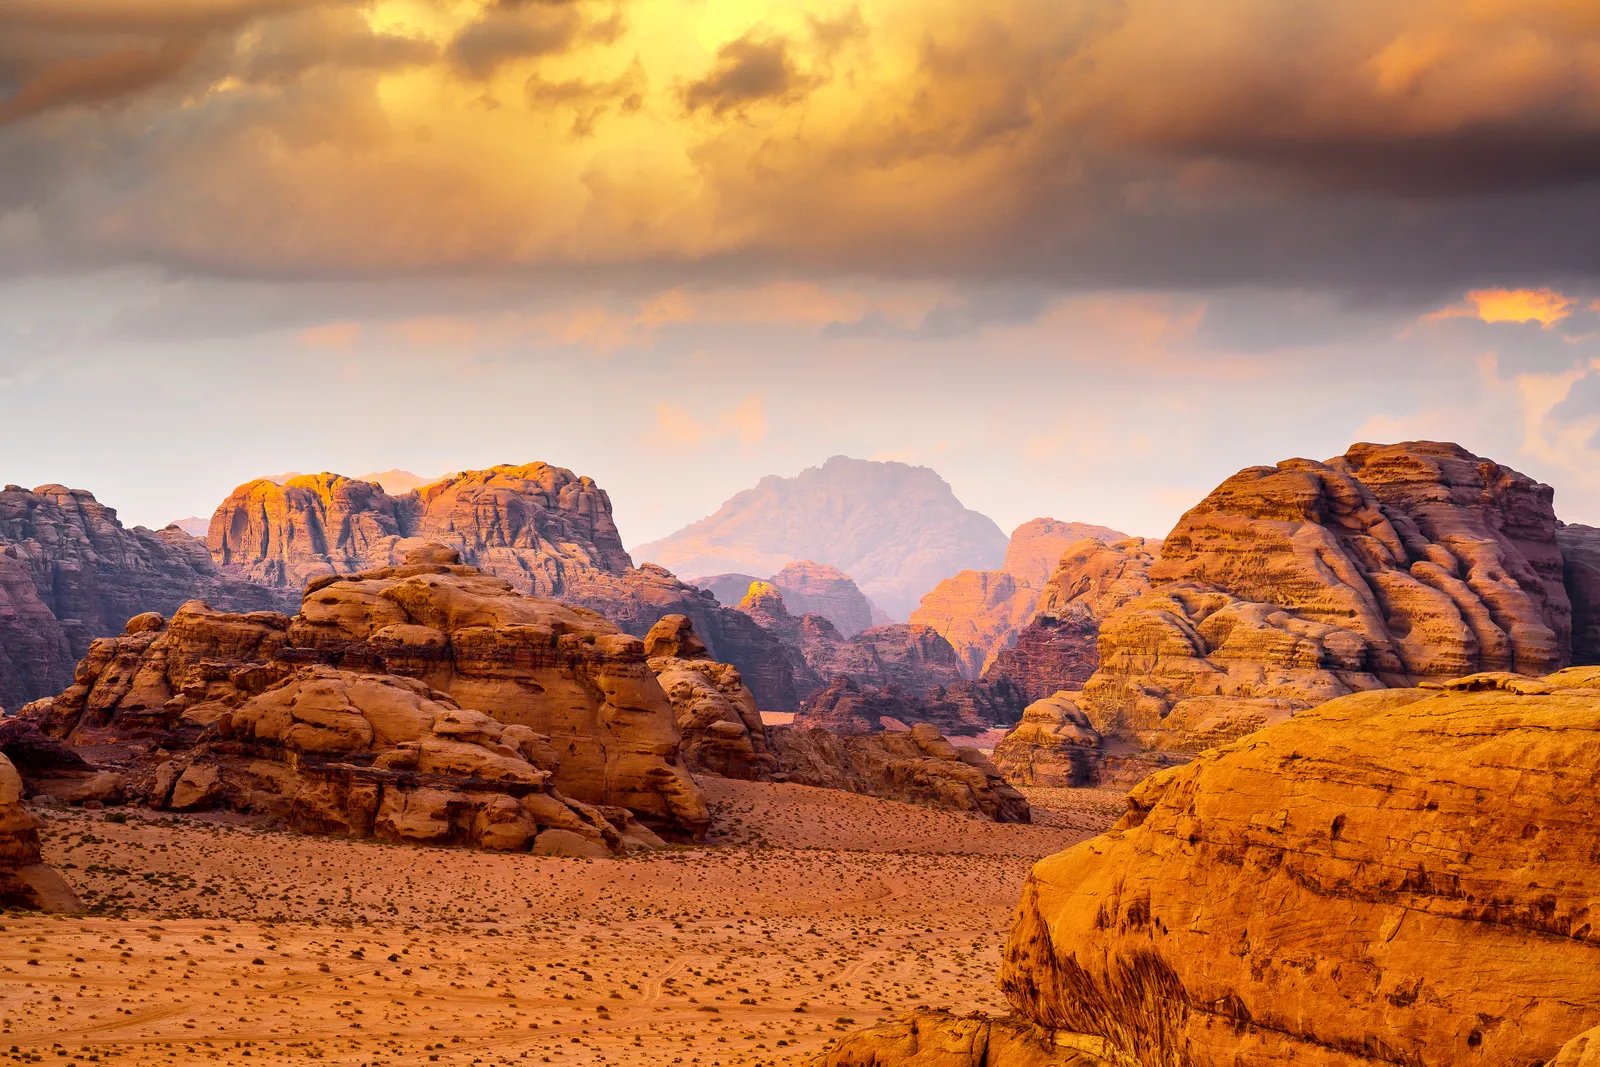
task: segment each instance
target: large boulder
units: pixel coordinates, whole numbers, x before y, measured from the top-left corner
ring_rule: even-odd
[[[756,701],[737,668],[711,659],[705,643],[695,634],[691,620],[682,615],[663,617],[644,639],[647,661],[672,705],[681,737],[680,760],[692,772],[746,780],[767,780],[778,769]]]
[[[1017,785],[1057,788],[1083,787],[1092,783],[1102,738],[1073,700],[1070,693],[1062,692],[1029,705],[1017,727],[996,745],[992,758],[994,765],[1007,781]]]
[[[51,868],[42,862],[38,832],[42,821],[24,807],[24,786],[22,778],[6,756],[0,754],[0,907],[14,907],[55,911],[80,911],[83,906],[66,882]]]
[[[351,694],[395,693],[409,685],[435,703],[484,712],[498,726],[538,738],[536,749],[518,745],[540,766],[551,787],[577,803],[632,812],[659,831],[686,838],[700,835],[710,822],[703,798],[677,757],[680,738],[672,706],[646,662],[643,641],[621,632],[597,612],[519,593],[504,581],[459,564],[456,551],[442,547],[412,549],[405,564],[312,583],[294,620],[274,613],[233,615],[187,604],[171,621],[141,616],[122,638],[99,640],[78,667],[76,685],[25,710],[49,735],[79,743],[143,741],[181,750],[206,738],[228,740],[254,713],[309,686],[302,668],[334,668],[334,676],[305,690],[310,695],[327,688],[340,706],[352,703]],[[332,731],[361,735],[360,717],[328,720]],[[348,679],[363,675],[390,677],[376,690]],[[297,754],[286,762],[305,762],[296,743],[274,741]],[[504,778],[471,769],[455,771],[470,778]]]
[[[770,732],[773,749],[790,783],[830,788],[975,814],[1000,822],[1030,822],[1031,812],[1025,798],[1005,782],[980,749],[954,746],[931,724],[921,723],[910,730],[848,736],[821,729],[774,727]]]
[[[31,491],[12,485],[0,492],[0,706],[12,708],[59,690],[71,682],[74,663],[85,654],[92,639],[118,633],[127,618],[148,611],[168,613],[196,596],[235,610],[276,608],[282,597],[267,589],[221,575],[201,542],[173,526],[157,532],[142,527],[124,528],[113,509],[99,503],[89,492],[48,484]]]
[[[977,678],[992,665],[999,654],[1009,646],[1038,610],[1040,595],[1068,549],[1086,538],[1108,544],[1126,539],[1126,534],[1096,525],[1040,518],[1021,525],[1012,533],[1004,562],[997,571],[968,570],[946,579],[924,596],[909,621],[932,627],[953,646],[968,677]]]
[[[1001,985],[1017,1011],[1040,1028],[1105,1038],[1122,1062],[1144,1065],[1289,1062],[1318,1066],[1400,1062],[1422,1066],[1543,1063],[1600,1017],[1600,864],[1594,786],[1600,779],[1600,669],[1575,667],[1540,680],[1506,672],[1476,675],[1433,688],[1391,689],[1347,695],[1147,780],[1130,797],[1130,811],[1113,831],[1040,862],[1029,877],[1004,957]]]
[[[719,606],[712,595],[687,585],[659,566],[634,567],[617,532],[607,494],[590,479],[544,463],[461,472],[400,495],[389,495],[380,484],[327,473],[289,478],[280,484],[263,478],[237,488],[213,515],[206,544],[223,572],[295,594],[311,580],[402,564],[412,550],[429,543],[452,547],[466,563],[506,581],[519,592],[561,600],[599,611],[623,630],[642,638],[661,617],[688,614],[720,659],[737,664],[764,707],[793,711],[798,701],[775,641],[749,620]]]

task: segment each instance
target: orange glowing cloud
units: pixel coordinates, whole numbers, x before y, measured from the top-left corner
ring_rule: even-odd
[[[1488,323],[1537,323],[1543,328],[1550,328],[1568,318],[1579,305],[1579,300],[1548,288],[1535,289],[1493,289],[1468,291],[1463,304],[1451,306],[1429,315],[1427,319],[1472,318]]]
[[[1204,196],[1239,199],[1248,188],[1315,190],[1331,185],[1402,194],[1571,188],[1600,176],[1600,6],[1577,0],[1327,0],[1315,4],[1250,0],[760,0],[568,0],[551,4],[484,0],[0,0],[0,64],[17,88],[0,106],[0,153],[43,192],[26,206],[34,239],[0,258],[34,266],[49,254],[88,262],[150,259],[232,274],[359,274],[649,265],[676,272],[711,260],[796,271],[911,276],[1069,270],[1124,257],[1132,233],[1165,249]]]

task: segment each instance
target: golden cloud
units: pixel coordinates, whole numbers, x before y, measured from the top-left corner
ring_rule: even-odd
[[[1489,289],[1468,291],[1464,303],[1443,309],[1427,317],[1432,320],[1463,317],[1472,318],[1488,323],[1537,323],[1544,328],[1552,327],[1568,318],[1580,306],[1577,299],[1547,288],[1535,289]]]
[[[1161,271],[1205,271],[1195,249],[1230,231],[1272,250],[1287,231],[1313,257],[1318,239],[1297,199],[1331,188],[1405,197],[1574,188],[1600,174],[1600,5],[1563,0],[1283,3],[1279,0],[992,0],[405,0],[0,0],[0,150],[23,177],[0,184],[0,212],[38,217],[38,243],[16,254],[119,261],[155,259],[213,271],[306,274],[741,262],[803,270],[994,273],[1136,271],[1153,254]]]

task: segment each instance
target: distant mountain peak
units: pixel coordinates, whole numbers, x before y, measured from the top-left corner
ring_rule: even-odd
[[[937,471],[896,461],[874,461],[835,456],[792,477],[771,475],[728,499],[716,513],[663,539],[636,547],[635,558],[657,562],[678,573],[774,575],[790,564],[808,560],[849,574],[863,593],[895,619],[905,619],[924,594],[945,577],[965,569],[993,569],[1002,563],[1009,541],[993,520],[964,506]]]

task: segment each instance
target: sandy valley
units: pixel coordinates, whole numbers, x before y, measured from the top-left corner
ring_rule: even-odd
[[[437,1063],[700,1064],[707,1067],[802,1062],[842,1032],[889,1019],[917,1006],[1004,1010],[992,977],[1024,876],[1032,862],[1104,829],[1122,807],[1119,794],[1090,790],[1036,792],[1036,825],[1001,825],[904,804],[807,787],[703,779],[718,820],[710,844],[612,860],[579,860],[334,840],[268,830],[235,817],[55,810],[49,814],[44,855],[92,904],[90,916],[6,915],[0,947],[0,1060],[73,1064],[309,1060],[345,1064]]]

